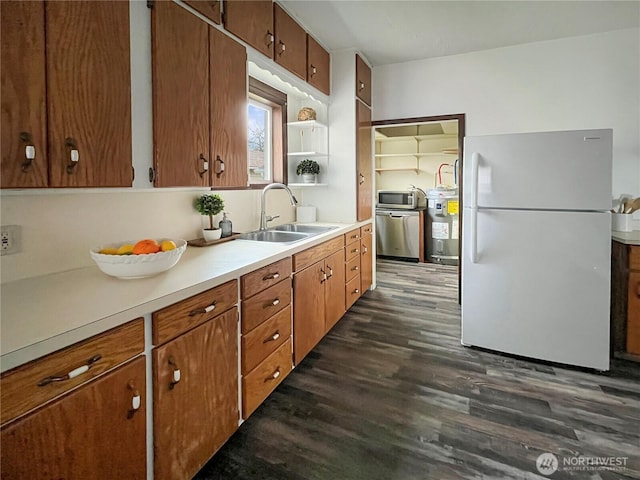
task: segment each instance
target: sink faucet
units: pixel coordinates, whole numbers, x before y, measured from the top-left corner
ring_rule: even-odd
[[[260,226],[259,230],[267,230],[267,223],[280,216],[270,216],[266,215],[266,194],[268,190],[275,189],[284,189],[289,194],[291,205],[295,206],[297,204],[297,200],[289,188],[289,187],[281,183],[271,183],[265,187],[262,191],[261,196],[261,207],[260,222]]]

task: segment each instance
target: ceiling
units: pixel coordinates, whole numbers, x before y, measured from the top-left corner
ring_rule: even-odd
[[[341,0],[278,0],[318,40],[331,51],[346,48],[356,48],[375,66],[470,52],[520,44],[636,27],[640,26],[640,1],[557,1],[553,0],[533,1],[475,1]]]

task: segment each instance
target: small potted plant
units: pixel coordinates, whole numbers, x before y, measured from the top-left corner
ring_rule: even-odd
[[[316,183],[317,179],[317,175],[320,171],[320,166],[316,161],[309,159],[305,159],[298,163],[296,169],[296,173],[302,176],[303,183]]]
[[[214,226],[213,217],[223,211],[224,207],[224,202],[221,196],[217,194],[204,194],[194,200],[194,208],[203,216],[209,216],[209,228],[203,228],[203,236],[206,242],[220,239],[221,235],[221,229]]]

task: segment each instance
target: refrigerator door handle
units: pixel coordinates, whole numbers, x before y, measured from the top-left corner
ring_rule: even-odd
[[[469,245],[469,256],[470,260],[473,264],[477,263],[477,217],[478,211],[477,207],[470,207],[469,210],[471,215],[470,216],[469,234],[470,238],[468,245]]]
[[[478,197],[479,167],[479,156],[478,152],[472,152],[471,157],[471,194],[470,203],[469,207],[474,208],[478,208]]]

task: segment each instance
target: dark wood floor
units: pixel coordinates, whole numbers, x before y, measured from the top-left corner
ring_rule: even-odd
[[[618,362],[607,375],[531,362],[460,346],[460,310],[457,300],[457,267],[402,263],[384,260],[378,262],[378,288],[363,297],[200,472],[196,479],[335,480],[513,479],[575,478],[597,480],[640,478],[640,369],[637,364]],[[626,467],[615,470],[566,470],[561,462],[572,457],[625,457]],[[561,468],[549,477],[539,474],[535,460],[545,451],[557,455]]]

